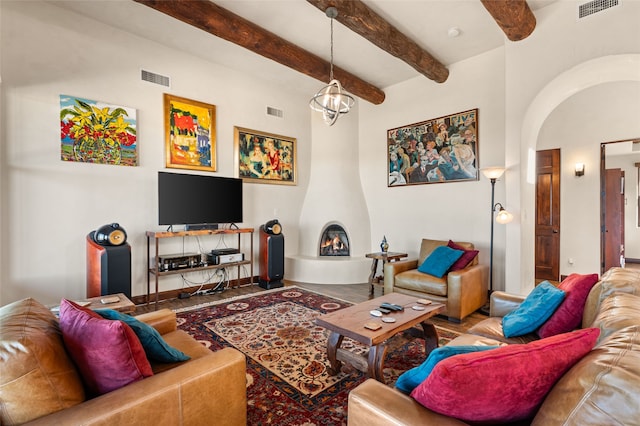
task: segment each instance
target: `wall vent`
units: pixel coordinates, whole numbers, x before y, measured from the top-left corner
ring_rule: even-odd
[[[592,1],[578,5],[578,18],[579,20],[620,5],[622,0],[592,0]]]
[[[170,77],[155,73],[142,69],[141,72],[141,80],[160,85],[167,87],[171,87]]]
[[[266,114],[269,116],[271,116],[279,118],[283,118],[284,116],[283,110],[276,108],[268,106],[266,108]]]

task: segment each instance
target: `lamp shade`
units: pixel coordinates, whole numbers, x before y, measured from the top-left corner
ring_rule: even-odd
[[[499,167],[490,167],[486,168],[480,169],[486,178],[491,179],[497,179],[501,177],[504,173],[505,172],[505,168]]]
[[[512,221],[514,216],[503,208],[501,208],[496,216],[496,222],[497,222],[501,224],[506,224]]]

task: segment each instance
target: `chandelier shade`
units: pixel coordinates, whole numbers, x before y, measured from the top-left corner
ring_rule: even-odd
[[[340,116],[348,113],[355,103],[354,98],[345,91],[340,83],[333,75],[333,21],[338,13],[336,7],[328,7],[325,14],[331,19],[331,47],[330,70],[330,82],[316,93],[311,99],[309,103],[311,109],[318,112],[322,112],[325,124],[332,126]]]

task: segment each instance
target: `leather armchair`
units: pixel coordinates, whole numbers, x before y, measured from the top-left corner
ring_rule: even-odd
[[[450,272],[441,278],[420,272],[417,269],[431,253],[439,246],[446,246],[449,241],[423,239],[421,243],[419,258],[417,259],[386,263],[384,267],[384,293],[399,292],[445,304],[446,308],[443,314],[447,316],[450,321],[458,322],[487,303],[488,289],[488,266],[479,264],[477,256],[465,269]],[[466,249],[474,249],[474,244],[467,242],[456,242]]]

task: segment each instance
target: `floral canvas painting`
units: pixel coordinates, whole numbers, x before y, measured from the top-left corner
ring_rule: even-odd
[[[66,95],[60,95],[61,160],[65,161],[130,166],[138,166],[138,161],[136,126],[136,110],[132,108]]]

